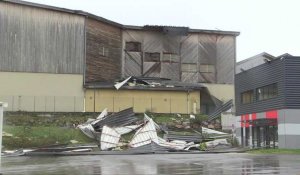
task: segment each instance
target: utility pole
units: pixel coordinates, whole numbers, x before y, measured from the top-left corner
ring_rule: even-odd
[[[2,175],[1,163],[1,159],[2,155],[1,157],[2,149],[2,139],[3,123],[3,110],[4,112],[3,108],[8,106],[8,104],[3,102],[0,102],[0,175]]]

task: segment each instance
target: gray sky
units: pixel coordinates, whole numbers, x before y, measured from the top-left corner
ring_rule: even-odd
[[[237,38],[237,61],[239,61],[263,52],[267,52],[273,55],[277,56],[285,53],[289,53],[296,56],[300,56],[300,23],[300,1],[296,0],[185,0],[94,0],[28,0],[28,1],[60,7],[86,11],[119,23],[129,25],[161,25],[184,26],[192,28],[203,29],[221,30],[238,31],[242,33]]]

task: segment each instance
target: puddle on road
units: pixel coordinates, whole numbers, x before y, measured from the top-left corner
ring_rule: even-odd
[[[235,174],[300,174],[300,155],[263,155],[235,154],[179,154],[173,154],[171,155],[136,155],[130,156],[126,155],[114,156],[81,156],[59,157],[17,157],[3,158],[2,163],[2,173],[6,175],[13,174],[33,175],[38,174],[48,175],[57,174],[87,175],[136,174],[140,175],[147,174],[157,174],[161,175],[166,174],[198,174],[226,174],[230,175]]]

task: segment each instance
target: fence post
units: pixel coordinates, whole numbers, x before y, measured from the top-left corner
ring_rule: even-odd
[[[8,104],[3,102],[0,102],[0,153],[2,152],[2,139],[3,123],[3,110],[4,112],[3,108],[8,106]],[[2,158],[1,153],[0,156],[0,174],[2,174],[1,163],[1,156]]]

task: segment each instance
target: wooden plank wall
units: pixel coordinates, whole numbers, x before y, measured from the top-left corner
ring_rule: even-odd
[[[87,18],[86,21],[86,75],[85,80],[86,82],[107,81],[113,81],[121,77],[121,56],[122,40],[121,29],[92,19]]]
[[[0,67],[0,71],[15,72],[30,72],[51,73],[74,74],[83,74],[84,54],[84,17],[76,15],[39,8],[7,3],[8,2],[0,2]]]

